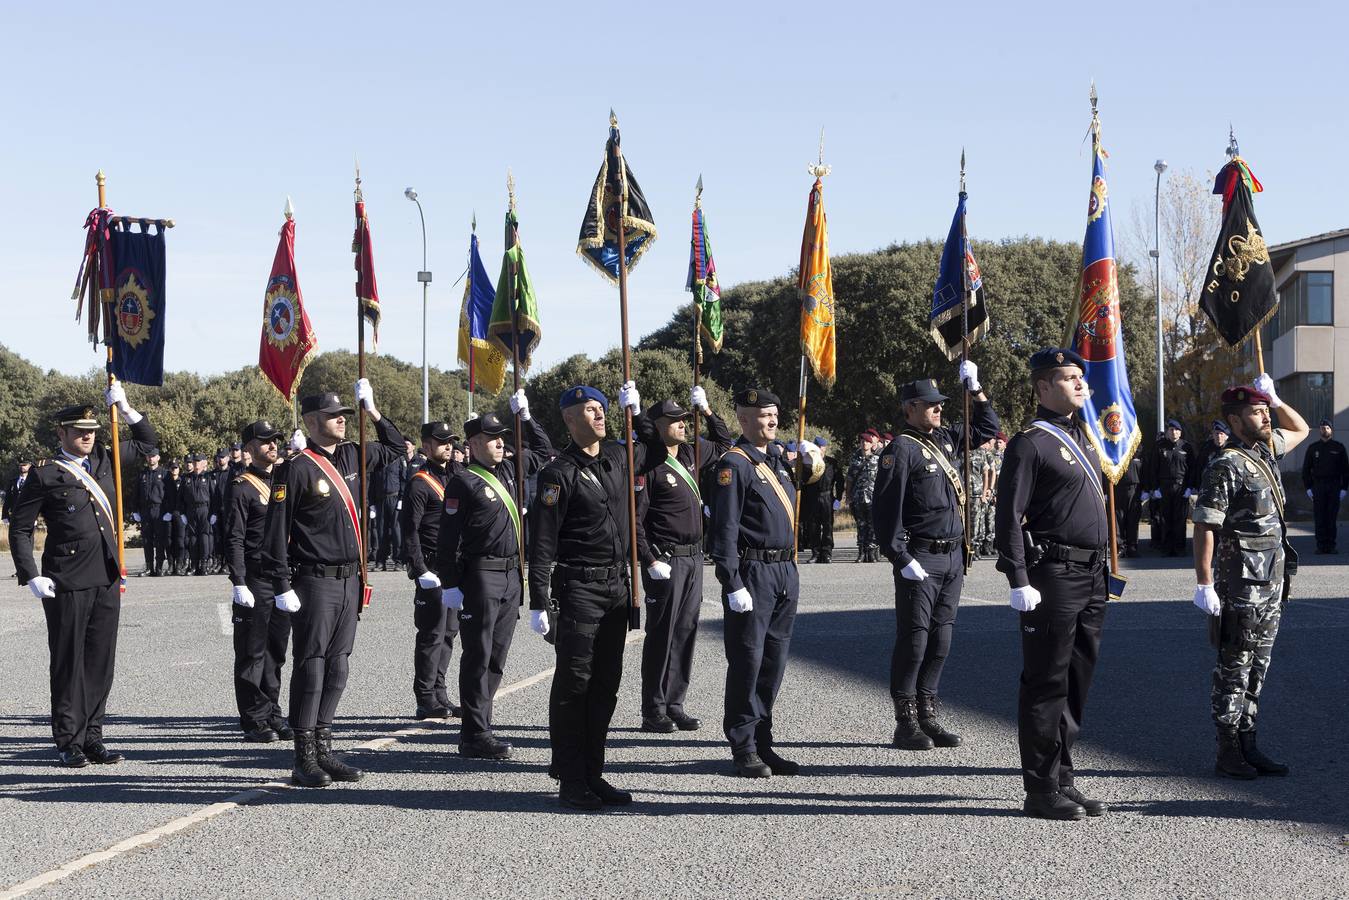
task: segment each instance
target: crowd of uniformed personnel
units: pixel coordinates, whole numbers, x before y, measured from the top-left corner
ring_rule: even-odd
[[[972,404],[968,431],[942,418],[947,397],[929,377],[902,385],[897,433],[865,429],[845,469],[822,436],[801,444],[777,439],[779,397],[762,387],[734,394],[738,439],[694,386],[685,406],[666,398],[643,410],[636,384],[625,382],[617,403],[632,418],[631,443],[608,439],[609,399],[588,384],[568,388],[558,400],[569,441],[558,450],[533,419],[523,389],[509,399],[521,433],[492,413],[462,423],[425,422],[416,446],[379,412],[368,380],[355,384],[355,402],[374,424],[375,438],[362,449],[345,437],[353,410],[334,392],[301,398],[302,427],[289,436],[265,419],[245,424],[234,447],[162,466],[155,430],[114,383],[105,398],[129,428],[122,449],[145,460],[132,489],[148,576],[225,573],[232,591],[237,712],[245,741],[294,741],[293,783],[311,788],[364,777],[332,748],[361,610],[370,602],[365,566],[402,566],[411,581],[415,718],[461,718],[459,753],[499,761],[513,752],[492,730],[492,711],[522,607],[528,603],[529,627],[555,646],[557,662],[549,704],[550,766],[563,805],[585,811],[633,802],[603,777],[636,590],[645,598],[640,727],[651,734],[698,730],[702,723],[687,706],[707,564],[712,566],[725,614],[722,728],[738,776],[795,776],[802,767],[779,753],[773,710],[785,672],[800,592],[797,563],[832,563],[835,513],[847,502],[857,527],[857,562],[890,561],[894,576],[895,637],[889,686],[897,723],[892,746],[912,752],[963,744],[941,719],[938,687],[953,641],[963,576],[978,557],[995,557],[1020,616],[1023,660],[1017,725],[1027,814],[1057,820],[1103,815],[1108,807],[1076,788],[1072,755],[1102,637],[1108,588],[1108,503],[1096,446],[1078,414],[1087,398],[1084,361],[1070,350],[1049,347],[1030,358],[1029,371],[1038,406],[1029,427],[1008,439],[970,361],[956,373]],[[1167,556],[1185,551],[1187,518],[1195,522],[1196,605],[1214,618],[1213,712],[1218,731],[1217,772],[1235,778],[1288,772],[1255,745],[1257,704],[1296,559],[1288,544],[1277,461],[1310,431],[1263,377],[1226,392],[1209,440],[1196,452],[1174,419],[1149,453],[1131,462],[1116,488],[1120,546],[1134,556],[1142,505],[1152,510],[1154,544]],[[49,637],[53,737],[63,766],[121,761],[103,742],[102,721],[113,674],[120,596],[110,452],[98,442],[99,407],[75,405],[54,414],[60,446],[51,459],[23,464],[3,506],[19,581],[43,602]],[[1304,464],[1303,479],[1316,508],[1318,552],[1334,552],[1334,517],[1349,485],[1349,461],[1326,420]],[[33,559],[37,518],[48,528],[41,564]],[[361,463],[371,489],[366,511],[359,508]],[[293,660],[283,711],[282,673],[289,651]],[[456,641],[461,645],[457,681],[450,671]],[[640,585],[631,584],[632,557],[639,559]],[[629,512],[629,464],[636,505]],[[707,436],[691,433],[700,416]]]

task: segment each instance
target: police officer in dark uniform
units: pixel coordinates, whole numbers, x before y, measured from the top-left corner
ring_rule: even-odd
[[[1222,450],[1231,436],[1231,429],[1223,422],[1214,420],[1209,436],[1200,446],[1196,454],[1195,463],[1190,470],[1189,485],[1196,495],[1202,485],[1204,471],[1208,465]]]
[[[283,432],[264,419],[242,428],[242,443],[247,446],[252,460],[249,466],[231,481],[223,514],[226,571],[232,586],[234,665],[234,689],[245,741],[263,743],[293,739],[294,733],[286,723],[279,702],[280,680],[291,630],[290,613],[277,609],[271,582],[262,576],[262,546],[271,490],[272,474]]]
[[[228,450],[222,447],[217,450],[214,462],[214,468],[209,473],[212,486],[212,510],[210,520],[212,528],[212,550],[209,562],[210,573],[225,572],[225,563],[224,520],[227,507],[227,499],[235,474],[231,469]]]
[[[638,544],[647,614],[642,660],[641,727],[645,732],[664,733],[697,730],[702,723],[683,709],[690,681],[703,585],[703,502],[694,465],[693,446],[686,442],[686,422],[693,414],[670,399],[650,406],[646,414],[663,439],[670,456],[645,477],[645,488],[637,496]],[[703,469],[715,468],[720,455],[732,445],[732,437],[723,420],[710,410],[703,387],[695,386],[690,392],[690,406],[706,417],[708,438],[697,438]]]
[[[446,610],[441,601],[441,580],[436,572],[437,546],[446,486],[456,468],[451,460],[453,429],[447,422],[425,422],[421,429],[421,442],[425,459],[404,490],[399,516],[401,534],[406,537],[409,560],[407,576],[415,582],[413,620],[415,629],[413,694],[416,704],[415,716],[418,720],[446,718],[461,712],[448,698],[446,676],[459,626],[458,610]],[[395,467],[391,464],[383,469],[386,473]]]
[[[443,586],[440,601],[449,613],[459,617],[462,651],[459,673],[459,694],[462,707],[459,753],[469,758],[506,759],[512,747],[492,734],[493,701],[503,675],[523,596],[519,566],[521,511],[517,505],[515,462],[505,459],[505,439],[512,430],[493,413],[464,423],[471,456],[468,466],[457,465],[447,487],[440,520],[440,534],[435,565]],[[526,479],[538,471],[554,452],[550,440],[532,417],[522,389],[512,397],[511,410],[520,413],[524,443],[523,468]]]
[[[750,387],[735,394],[736,412],[742,435],[718,463],[712,522],[712,552],[725,608],[724,640],[727,663],[723,728],[732,749],[735,770],[740,776],[757,778],[799,774],[799,764],[780,756],[773,748],[772,711],[784,674],[797,607],[799,586],[794,547],[795,490],[782,458],[767,452],[777,430],[779,400],[771,391]]]
[[[1121,475],[1119,482],[1115,485],[1117,525],[1119,537],[1119,542],[1122,546],[1121,555],[1126,558],[1135,558],[1139,556],[1138,536],[1142,510],[1141,488],[1140,488],[1142,465],[1139,455],[1135,453]]]
[[[834,513],[840,507],[843,494],[844,478],[836,458],[824,455],[828,442],[823,436],[816,436],[812,442],[818,447],[823,464],[822,472],[819,478],[806,484],[802,492],[801,527],[800,548],[813,550],[810,562],[825,564],[832,563]]]
[[[906,425],[880,456],[871,516],[881,552],[892,564],[895,588],[896,636],[891,665],[890,690],[897,722],[892,744],[899,749],[916,750],[960,746],[961,739],[940,724],[937,692],[942,669],[949,653],[965,570],[964,485],[955,460],[967,451],[964,430],[941,425],[943,405],[948,398],[938,390],[935,380],[925,378],[902,386],[900,398]],[[961,362],[959,376],[972,395],[970,431],[971,447],[981,447],[999,432],[999,418],[979,385],[977,367],[972,361]]]
[[[205,471],[205,457],[201,454],[192,454],[192,471],[183,477],[178,496],[180,515],[185,517],[186,539],[192,575],[206,576],[206,566],[212,550],[212,516],[213,480]]]
[[[378,530],[377,546],[374,550],[380,571],[388,571],[391,562],[396,568],[402,555],[402,534],[400,526],[400,502],[404,485],[404,475],[407,465],[405,452],[400,452],[397,459],[392,460],[377,471],[371,485],[370,497],[373,513],[372,531]]]
[[[53,416],[61,448],[54,457],[31,471],[10,514],[9,545],[18,578],[42,603],[48,631],[52,729],[60,764],[72,768],[120,762],[124,757],[103,744],[103,717],[113,677],[120,604],[120,575],[117,542],[116,503],[112,453],[96,442],[99,425],[95,406],[65,407]],[[115,382],[104,395],[108,405],[117,407],[131,437],[122,443],[121,452],[144,454],[159,441],[149,421],[128,404],[123,387]],[[47,524],[40,571],[34,560],[34,529],[39,514]]]
[[[11,512],[18,499],[23,486],[28,477],[32,467],[32,459],[25,458],[18,462],[19,471],[8,487],[4,494],[3,506],[0,510],[0,519],[6,523],[9,521]]]
[[[168,476],[165,482],[165,494],[162,507],[161,522],[166,526],[168,574],[175,576],[186,574],[187,566],[186,517],[181,511],[185,474],[183,465],[177,459],[170,461]]]
[[[1009,442],[997,488],[995,541],[999,556],[997,568],[1009,577],[1011,606],[1019,612],[1023,660],[1018,707],[1018,734],[1027,815],[1051,819],[1074,820],[1106,813],[1107,805],[1084,796],[1074,785],[1072,750],[1083,720],[1085,704],[1098,654],[1107,598],[1108,521],[1099,458],[1078,413],[1088,399],[1084,360],[1070,349],[1048,348],[1035,353],[1030,360],[1032,387],[1038,402],[1033,423]]]
[[[293,651],[289,722],[295,733],[294,784],[307,787],[326,786],[331,780],[356,781],[364,775],[332,753],[332,724],[346,683],[359,613],[363,602],[359,563],[363,552],[359,508],[360,447],[346,439],[346,416],[354,413],[334,392],[302,398],[301,411],[308,437],[308,447],[274,471],[262,552],[262,576],[271,581],[278,608],[292,613]],[[366,444],[367,474],[404,453],[404,436],[376,409],[370,381],[361,378],[355,385],[356,400],[373,422],[378,440]]]
[[[1150,460],[1150,472],[1148,482],[1152,487],[1151,500],[1158,505],[1158,516],[1162,530],[1161,553],[1166,556],[1184,555],[1186,548],[1186,528],[1189,511],[1189,499],[1195,493],[1191,485],[1191,470],[1195,464],[1195,450],[1191,443],[1183,439],[1183,428],[1178,419],[1169,419],[1163,437],[1159,439]]]
[[[1333,438],[1333,421],[1324,417],[1319,424],[1319,440],[1309,446],[1304,453],[1302,472],[1302,479],[1308,499],[1313,502],[1317,554],[1336,553],[1338,519],[1340,504],[1349,489],[1349,457],[1343,444]]]
[[[556,671],[551,690],[549,716],[552,759],[549,773],[560,779],[560,804],[583,810],[631,803],[631,794],[612,787],[603,777],[607,733],[617,699],[631,598],[628,570],[631,549],[626,451],[618,442],[605,440],[607,400],[597,389],[579,385],[563,391],[559,403],[572,442],[538,474],[537,500],[530,508],[529,582],[532,629],[544,636],[552,629],[547,613],[556,608]],[[631,380],[620,389],[619,405],[632,411],[638,440],[632,448],[636,478],[664,462],[668,452],[656,429],[640,413],[640,395]]]
[[[147,465],[138,473],[136,482],[137,510],[132,515],[133,520],[139,524],[145,560],[145,571],[141,574],[156,577],[160,576],[167,549],[165,545],[166,527],[161,520],[167,475],[167,471],[161,466],[158,448],[150,448],[150,452],[146,454]]]

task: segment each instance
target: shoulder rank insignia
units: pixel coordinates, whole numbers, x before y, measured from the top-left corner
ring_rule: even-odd
[[[894,458],[893,454],[887,454],[881,457],[881,466],[884,468],[889,469],[893,467],[894,463]]]
[[[286,487],[285,484],[278,486],[273,490],[272,497],[272,502],[284,502],[286,495]]]
[[[721,486],[727,486],[731,485],[733,478],[733,473],[730,467],[719,469],[718,476],[718,484]]]
[[[555,484],[551,484],[545,486],[541,496],[542,503],[547,506],[556,506],[560,495],[560,486]]]

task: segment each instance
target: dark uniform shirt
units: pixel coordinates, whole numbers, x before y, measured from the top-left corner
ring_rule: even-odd
[[[291,567],[303,565],[345,565],[359,562],[359,539],[343,499],[314,461],[302,454],[275,467],[262,550],[262,576],[272,581],[277,595],[290,590]],[[328,460],[342,476],[360,515],[359,478],[360,447],[352,441],[342,441],[329,453],[316,445],[309,448]],[[403,436],[385,415],[374,425],[378,441],[366,444],[367,473],[405,453]]]
[[[641,526],[638,533],[639,557],[644,567],[664,557],[659,548],[675,545],[701,545],[703,530],[703,498],[667,460],[645,475],[645,489],[637,495],[637,514]],[[700,460],[704,470],[714,467],[722,454],[732,446],[733,439],[724,421],[714,414],[706,415],[709,438],[698,437]],[[685,443],[676,448],[675,457],[695,483],[699,482],[698,473],[694,472],[694,454],[692,445]]]
[[[1212,438],[1208,438],[1200,446],[1194,457],[1193,464],[1189,467],[1186,485],[1197,493],[1202,484],[1204,472],[1211,461],[1221,452],[1221,448],[1216,444]]]
[[[841,501],[844,491],[844,479],[841,474],[838,461],[834,456],[824,456],[823,461],[823,470],[819,479],[806,485],[802,492],[803,508],[813,503],[817,505],[821,511],[831,510],[834,501]]]
[[[163,510],[166,490],[165,483],[169,477],[166,468],[161,465],[153,469],[145,468],[140,471],[137,477],[138,512],[145,518],[159,513]]]
[[[208,473],[194,474],[183,476],[179,484],[178,499],[178,510],[189,515],[205,511],[209,512],[212,503],[213,489],[213,481]]]
[[[261,566],[261,552],[272,481],[272,473],[251,464],[246,472],[261,481],[264,490],[261,494],[250,480],[241,475],[232,480],[225,515],[225,556],[228,574],[232,584],[241,586],[246,584],[246,577],[259,578]]]
[[[1157,443],[1149,460],[1148,470],[1145,476],[1145,483],[1150,490],[1172,487],[1183,487],[1190,485],[1190,473],[1196,464],[1196,453],[1192,443],[1182,440],[1175,442],[1163,436]]]
[[[722,456],[717,469],[717,485],[713,504],[711,554],[715,562],[717,577],[729,593],[744,588],[740,575],[740,551],[744,549],[791,550],[795,540],[791,516],[777,493],[756,466],[763,462],[776,477],[789,507],[795,507],[795,490],[785,463],[780,456],[763,454],[742,436],[733,449]],[[735,449],[743,450],[749,459],[737,453]]]
[[[414,580],[431,568],[427,559],[435,560],[441,523],[442,497],[445,487],[454,474],[457,467],[451,460],[443,463],[427,461],[416,471],[423,472],[442,488],[440,493],[423,477],[411,477],[402,496],[399,520],[408,559],[408,576]]]
[[[115,526],[79,477],[50,461],[32,467],[11,512],[9,542],[18,581],[24,585],[40,574],[52,579],[58,593],[106,587],[119,577]],[[116,516],[116,495],[111,452],[96,442],[87,459],[91,476],[98,482]],[[121,442],[121,454],[136,453],[142,455],[158,443],[158,435],[145,416],[129,427],[130,439]],[[40,514],[47,528],[40,572],[34,560],[34,526]]]
[[[962,477],[955,458],[964,453],[964,430],[943,426],[927,434],[912,430],[914,436],[934,446],[935,450],[904,436],[912,431],[907,428],[881,452],[872,507],[872,518],[882,553],[899,565],[907,565],[913,558],[907,547],[908,539],[953,540],[962,538],[964,532],[956,490],[934,453],[942,453],[958,478]],[[999,429],[999,420],[990,401],[973,400],[971,409],[972,443],[976,448],[996,435]]]
[[[455,464],[457,469],[449,480],[444,503],[436,512],[440,539],[434,553],[435,569],[444,587],[458,587],[463,579],[464,560],[476,558],[508,558],[517,556],[520,552],[515,523],[504,502],[482,477],[468,470],[467,466]],[[532,420],[521,421],[525,447],[523,466],[526,479],[536,473],[547,461],[553,452],[552,444],[541,427]],[[515,460],[506,458],[494,466],[486,467],[514,500],[515,494]]]
[[[1099,458],[1078,416],[1064,417],[1038,406],[1035,416],[1061,428],[1083,451],[1093,470],[1085,474],[1075,455],[1054,436],[1032,426],[1014,436],[1007,446],[1002,471],[998,480],[995,519],[995,545],[999,555],[996,569],[1008,575],[1012,588],[1028,586],[1025,555],[1024,532],[1030,532],[1035,540],[1092,550],[1104,549],[1108,541],[1108,525],[1105,508],[1099,489]]]
[[[228,465],[224,468],[216,468],[208,473],[212,489],[211,513],[222,517],[227,510],[228,498],[235,475],[230,470]]]
[[[1349,489],[1349,459],[1346,455],[1346,447],[1340,442],[1333,439],[1317,441],[1306,449],[1303,462],[1302,479],[1305,488],[1310,489],[1315,485],[1332,486],[1340,490]]]
[[[578,567],[625,567],[630,554],[626,476],[626,449],[620,442],[602,441],[597,456],[591,456],[572,444],[541,470],[538,477],[536,502],[530,507],[529,585],[531,610],[550,608],[552,571],[555,565]],[[669,452],[657,432],[643,414],[632,419],[639,440],[634,447],[634,476],[651,471],[665,461]]]

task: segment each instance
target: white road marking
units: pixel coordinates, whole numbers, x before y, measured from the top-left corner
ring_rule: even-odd
[[[221,602],[217,604],[217,609],[220,625],[220,633],[227,636],[233,633],[231,602]]]

